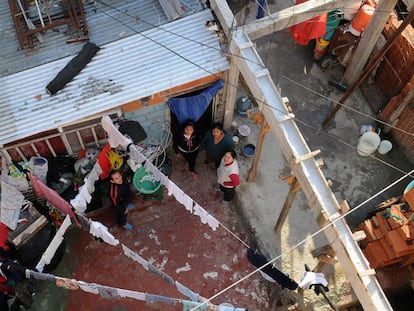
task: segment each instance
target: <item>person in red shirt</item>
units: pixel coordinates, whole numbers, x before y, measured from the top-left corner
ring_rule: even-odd
[[[239,167],[236,158],[236,153],[233,149],[225,152],[222,158],[219,166],[217,169],[217,175],[218,179],[217,180],[219,188],[224,194],[222,203],[228,203],[232,201],[235,195],[235,188],[240,185],[239,171]]]

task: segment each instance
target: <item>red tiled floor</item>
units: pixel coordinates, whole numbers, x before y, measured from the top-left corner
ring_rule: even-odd
[[[108,208],[92,217],[109,227],[112,234],[128,247],[179,282],[203,296],[208,298],[254,270],[246,258],[246,247],[221,226],[215,231],[200,222],[199,217],[190,214],[172,197],[168,197],[165,193],[163,202],[153,201],[144,201],[141,195],[135,198],[136,207],[129,212],[128,221],[135,226],[131,231],[126,231],[115,224],[114,211]],[[120,245],[114,247],[95,240],[86,232],[78,231],[74,244],[66,255],[70,257],[74,267],[67,277],[114,287],[179,298],[188,299],[159,277],[145,270],[140,264],[125,256]],[[220,193],[214,190],[215,171],[202,164],[198,166],[200,179],[194,179],[181,171],[182,161],[175,165],[171,179],[203,207],[216,217],[219,221],[249,244],[249,232],[244,226],[234,206],[222,205]],[[144,302],[131,299],[111,300],[104,299],[99,296],[78,290],[67,292],[66,310],[182,310],[182,305],[171,306],[166,304],[148,305]],[[238,307],[243,307],[252,310],[269,310],[268,283],[256,274],[211,301],[216,304],[227,302]]]

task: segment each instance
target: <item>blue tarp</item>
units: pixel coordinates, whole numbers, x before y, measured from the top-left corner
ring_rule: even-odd
[[[176,116],[180,124],[184,123],[187,120],[191,120],[195,122],[201,117],[208,107],[210,103],[213,98],[221,88],[223,88],[224,84],[222,80],[217,80],[214,84],[205,89],[201,94],[193,96],[180,98],[171,98],[168,100],[168,104],[171,110]]]

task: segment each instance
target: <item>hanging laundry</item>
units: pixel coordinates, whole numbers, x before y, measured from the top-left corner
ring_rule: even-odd
[[[218,221],[215,217],[210,214],[207,217],[207,223],[212,230],[215,231],[217,231],[215,230],[219,227],[219,223]]]
[[[179,291],[191,299],[198,299],[199,295],[187,288],[183,285],[176,281],[170,276],[164,272],[160,270],[151,264],[146,260],[130,249],[126,246],[122,244],[122,248],[125,255],[130,258],[139,263],[148,271],[153,273],[159,276],[166,281],[171,285],[176,286],[178,291]]]
[[[193,308],[197,308],[194,310],[201,311],[207,311],[209,306],[205,303],[189,301],[182,300],[183,307],[182,311],[191,311],[195,309]]]
[[[178,291],[184,295],[190,298],[192,300],[190,301],[198,302],[200,297],[199,294],[194,292],[177,281],[175,281],[175,284]]]
[[[107,152],[112,149],[108,141],[99,153],[97,160],[97,162],[100,167],[102,171],[102,172],[100,175],[100,179],[104,179],[108,178],[111,171],[111,164],[107,155]]]
[[[62,243],[64,234],[71,224],[71,221],[69,215],[66,215],[66,216],[63,222],[56,233],[46,250],[42,255],[41,259],[39,261],[36,266],[37,271],[42,272],[44,268],[44,266],[50,264],[50,263],[54,256],[57,250],[61,244]]]
[[[74,290],[79,289],[79,285],[77,281],[72,279],[62,278],[57,277],[55,280],[56,286],[59,287],[65,288],[70,290]]]
[[[108,230],[108,228],[101,223],[96,221],[91,221],[90,219],[90,228],[89,233],[98,238],[100,238],[105,242],[111,245],[115,246],[119,244],[119,240],[116,239]]]
[[[309,271],[305,271],[304,275],[298,286],[303,289],[309,289],[313,286],[316,285],[320,285],[324,287],[325,291],[329,291],[329,288],[327,287],[328,283],[323,273],[317,273]]]
[[[177,299],[164,296],[157,295],[151,294],[147,294],[146,292],[145,296],[145,300],[147,303],[154,304],[159,302],[166,303],[170,305],[176,305],[177,301]]]
[[[19,190],[2,180],[1,183],[1,204],[0,221],[6,225],[12,230],[15,230],[17,226],[20,214],[20,211],[23,204],[24,198],[23,194]]]
[[[197,203],[195,203],[194,210],[194,215],[199,216],[201,221],[203,224],[207,224],[208,222],[208,216],[209,216],[208,212]]]
[[[295,25],[290,27],[290,30],[292,34],[293,38],[298,44],[306,46],[311,39],[319,38],[325,36],[326,32],[327,12],[321,15],[301,23]],[[296,0],[296,4],[300,4],[309,0]]]
[[[35,193],[38,197],[42,197],[49,201],[52,205],[64,214],[70,216],[75,222],[78,227],[80,227],[80,224],[73,211],[72,210],[72,206],[66,201],[54,190],[45,185],[37,176],[28,173],[28,175]]]
[[[268,264],[267,258],[263,255],[259,253],[254,251],[253,249],[249,248],[247,251],[247,257],[250,263],[261,270],[273,279],[282,286],[282,289],[287,288],[291,290],[295,290],[298,286],[298,284],[288,276],[284,273],[275,268],[272,264]],[[268,266],[262,267],[267,264]]]
[[[118,299],[122,298],[120,296],[117,288],[115,288],[104,286],[99,286],[98,284],[97,289],[99,294],[102,298],[107,299]]]
[[[108,138],[107,140],[111,147],[112,148],[116,148],[120,146],[125,149],[126,149],[128,145],[132,143],[132,140],[122,135],[114,124],[109,116],[104,116],[101,120],[101,124],[103,129],[107,132]]]
[[[98,287],[97,289],[97,284],[93,283],[86,283],[82,281],[79,281],[79,287],[82,291],[95,294],[99,294]]]

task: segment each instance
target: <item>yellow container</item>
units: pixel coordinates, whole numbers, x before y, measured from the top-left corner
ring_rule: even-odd
[[[329,40],[325,40],[322,38],[318,38],[316,41],[316,45],[314,51],[314,57],[315,59],[319,59],[325,54],[328,52],[328,47],[330,42]]]

